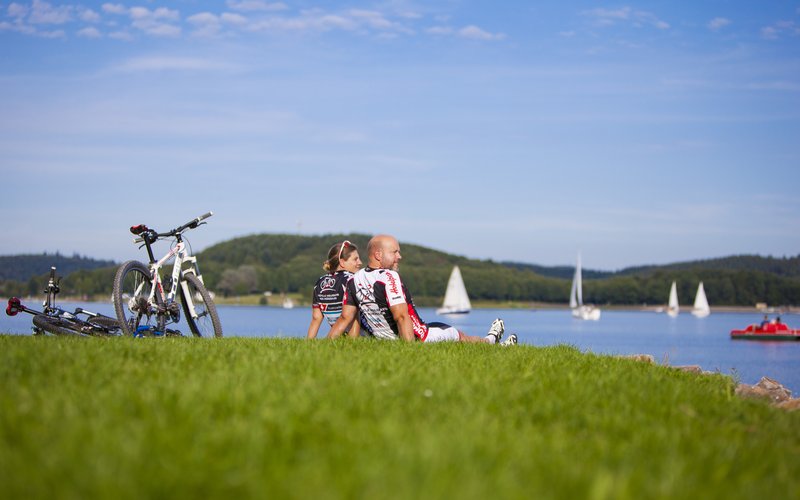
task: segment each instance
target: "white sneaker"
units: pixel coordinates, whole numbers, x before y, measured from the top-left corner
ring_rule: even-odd
[[[504,332],[504,323],[502,319],[498,318],[493,321],[489,330],[486,336],[494,336],[496,344],[500,342],[503,336]]]
[[[502,344],[499,345],[506,346],[515,345],[518,343],[518,339],[516,334],[510,334],[506,340],[500,343]]]

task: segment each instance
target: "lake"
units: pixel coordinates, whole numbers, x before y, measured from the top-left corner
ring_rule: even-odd
[[[792,390],[795,397],[800,396],[800,341],[762,341],[730,340],[730,330],[761,321],[763,315],[752,313],[714,313],[700,320],[685,312],[673,319],[665,314],[633,311],[603,311],[601,320],[596,322],[573,319],[569,310],[534,310],[478,309],[467,315],[441,317],[431,308],[419,308],[420,316],[426,321],[442,321],[453,325],[471,335],[484,335],[494,318],[503,317],[507,331],[518,334],[520,343],[542,346],[568,344],[585,351],[601,354],[652,354],[658,363],[674,365],[698,365],[707,370],[732,375],[741,382],[755,384],[763,375],[773,378]],[[287,309],[263,306],[218,306],[225,336],[260,337],[304,337],[311,317],[310,308]],[[30,334],[31,316],[21,313],[13,318],[0,313],[0,332]],[[111,303],[61,303],[64,309],[71,310],[79,306],[114,317]],[[784,315],[782,319],[792,327],[800,327],[800,315]],[[327,335],[328,327],[325,322],[320,329],[320,337]],[[185,335],[190,333],[184,323],[180,328]],[[38,307],[39,303],[22,301],[31,307]]]

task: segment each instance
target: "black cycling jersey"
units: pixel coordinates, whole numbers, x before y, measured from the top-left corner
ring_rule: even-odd
[[[398,327],[390,309],[391,306],[406,303],[412,321],[414,334],[418,339],[423,340],[427,337],[428,327],[420,318],[413,303],[411,295],[401,280],[397,272],[385,269],[364,268],[353,275],[352,279],[347,283],[344,303],[358,307],[360,320],[363,330],[374,336],[386,339],[398,339]]]
[[[321,276],[314,287],[312,299],[312,307],[319,309],[332,327],[341,314],[343,301],[345,294],[345,287],[348,281],[352,278],[353,274],[348,271],[343,270]]]

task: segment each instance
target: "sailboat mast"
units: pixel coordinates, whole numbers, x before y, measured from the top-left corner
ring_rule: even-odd
[[[575,279],[576,283],[576,290],[577,306],[583,306],[582,289],[582,279],[581,256],[579,252],[578,254],[576,268],[576,275]]]

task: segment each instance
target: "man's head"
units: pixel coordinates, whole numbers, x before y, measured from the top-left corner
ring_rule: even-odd
[[[368,266],[375,269],[388,269],[397,271],[402,257],[400,253],[400,247],[397,239],[390,235],[376,235],[369,241],[367,249],[368,255]]]

